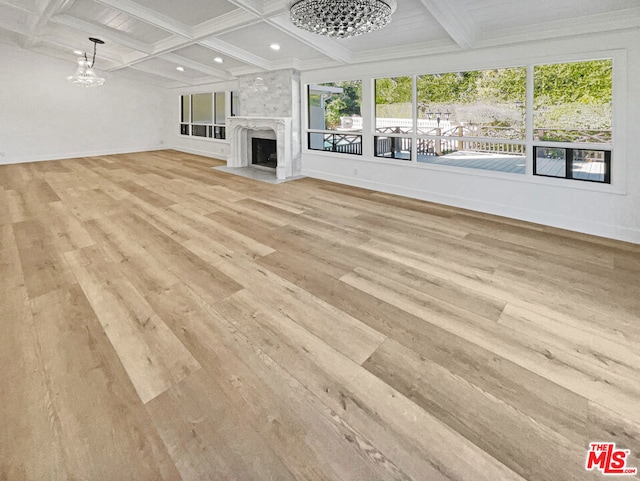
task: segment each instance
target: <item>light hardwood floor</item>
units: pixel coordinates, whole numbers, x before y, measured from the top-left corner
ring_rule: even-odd
[[[172,151],[0,166],[0,421],[0,480],[315,480],[370,481],[374,480],[565,481],[603,479],[583,469],[589,441],[612,441],[632,451],[629,466],[640,466],[640,246],[627,244],[310,179],[271,186],[211,169],[222,162]]]

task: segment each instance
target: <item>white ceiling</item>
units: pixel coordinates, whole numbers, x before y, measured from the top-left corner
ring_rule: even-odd
[[[550,38],[640,27],[640,0],[398,0],[398,8],[390,25],[380,31],[351,39],[335,40],[301,31],[292,25],[288,16],[288,0],[0,0],[0,40],[69,61],[71,69],[75,61],[74,49],[91,51],[93,46],[88,40],[89,36],[99,37],[107,43],[98,47],[97,69],[169,88],[187,87],[233,79],[240,75],[285,68],[304,70],[476,48]],[[272,43],[280,43],[281,49],[276,51],[269,48]],[[223,58],[223,63],[214,62],[215,57]]]

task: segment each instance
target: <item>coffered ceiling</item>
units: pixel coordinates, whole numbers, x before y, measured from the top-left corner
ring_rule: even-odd
[[[186,87],[233,79],[238,76],[285,68],[304,70],[446,52],[596,32],[640,28],[640,1],[634,0],[400,0],[392,22],[383,30],[351,39],[335,40],[304,32],[294,27],[288,17],[288,0],[0,0],[0,41],[69,61],[71,69],[76,60],[73,50],[92,50],[89,35],[106,41],[98,50],[96,69],[169,88]],[[281,45],[278,51],[269,46],[275,43]]]

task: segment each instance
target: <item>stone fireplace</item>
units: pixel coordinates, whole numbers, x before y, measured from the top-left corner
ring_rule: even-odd
[[[294,168],[292,117],[250,117],[236,116],[227,119],[227,135],[230,142],[230,154],[227,161],[228,167],[233,168],[248,167],[252,165],[251,151],[252,147],[252,138],[275,139],[277,163],[275,170],[275,177],[279,180],[284,180],[300,175]]]
[[[277,183],[301,176],[301,108],[300,104],[301,90],[299,72],[293,69],[284,69],[276,71],[262,72],[258,75],[263,79],[264,89],[257,91],[255,87],[256,74],[240,76],[238,80],[238,107],[236,116],[227,117],[227,139],[230,143],[226,169],[230,171],[237,170],[238,174],[250,177],[258,173],[261,178],[267,177]],[[269,168],[252,168],[252,142],[254,138],[275,140],[277,164],[275,169]]]

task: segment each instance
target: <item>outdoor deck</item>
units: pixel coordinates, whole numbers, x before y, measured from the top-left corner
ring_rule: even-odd
[[[417,162],[424,163],[485,170],[519,174],[525,174],[526,156],[464,151],[459,151],[454,153],[439,156],[431,155],[417,155]],[[601,162],[577,161],[573,163],[574,167],[571,178],[582,180],[595,181],[602,181],[605,174],[605,163]],[[537,175],[565,178],[566,164],[564,159],[537,158]],[[396,154],[396,160],[410,160],[409,153]]]
[[[419,138],[417,146],[417,162],[422,163],[518,174],[525,174],[526,170],[525,145],[492,139],[464,140]],[[577,156],[569,163],[563,158],[553,154],[554,148],[533,149],[537,154],[534,170],[536,175],[601,182],[608,182],[607,165],[603,151],[590,151],[582,150],[581,156]],[[316,141],[312,149],[351,154],[362,155],[362,135],[358,132],[353,133],[310,133],[310,147]],[[408,137],[388,136],[377,136],[375,144],[376,157],[407,161],[411,161],[412,139]],[[572,175],[566,176],[568,164]],[[592,153],[585,156],[588,151]]]
[[[602,182],[605,175],[605,163],[598,161],[594,162],[584,161],[574,161],[573,164],[572,178],[581,180],[596,181]],[[566,167],[565,159],[557,159],[537,158],[537,174],[541,175],[557,177],[565,177]]]
[[[439,156],[431,155],[418,155],[416,160],[420,163],[427,163],[435,165],[442,165],[477,169],[512,173],[521,174],[525,174],[526,157],[521,155],[512,155],[475,152],[459,151],[454,153]]]

